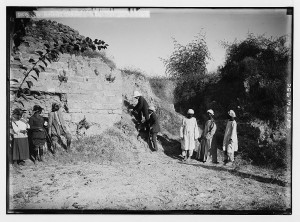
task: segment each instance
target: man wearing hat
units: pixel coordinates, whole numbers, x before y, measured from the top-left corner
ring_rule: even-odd
[[[52,142],[53,146],[53,150],[54,154],[59,145],[58,143],[59,141],[62,142],[61,140],[61,136],[64,136],[67,140],[67,152],[70,151],[71,140],[72,138],[70,133],[68,131],[67,133],[65,122],[61,112],[59,104],[55,103],[53,103],[52,106],[52,110],[49,114],[49,123],[48,128],[49,134],[51,137]]]
[[[34,159],[39,161],[43,161],[43,147],[45,144],[46,140],[46,136],[44,127],[44,123],[45,123],[44,119],[41,115],[43,108],[38,105],[35,105],[33,108],[33,114],[29,119],[29,123],[31,131],[31,136],[32,142],[34,149]]]
[[[228,165],[232,165],[232,164],[234,161],[234,152],[238,150],[237,128],[237,124],[235,120],[236,115],[234,111],[232,110],[231,109],[228,113],[228,121],[226,126],[225,133],[223,141],[224,161],[224,165],[226,165],[228,162]]]
[[[207,110],[208,120],[205,125],[205,126],[202,137],[199,140],[200,143],[196,158],[197,159],[204,163],[207,161],[208,153],[212,158],[212,154],[214,154],[216,155],[213,155],[212,162],[217,163],[216,154],[216,153],[214,153],[211,146],[212,140],[216,130],[216,126],[215,122],[213,118],[214,114],[214,112],[212,109],[208,109],[210,110]]]
[[[146,121],[146,123],[149,119],[149,115],[148,110],[149,106],[147,102],[141,94],[140,92],[136,91],[134,91],[134,93],[133,97],[139,100],[138,101],[137,105],[133,108],[133,111],[137,113],[137,120],[141,125],[142,119],[143,115]]]
[[[194,113],[194,110],[190,109],[189,109],[187,113],[187,118],[184,118],[182,122],[182,124],[180,128],[180,136],[181,140],[182,156],[184,157],[183,161],[190,161],[193,154],[193,152],[195,148],[195,142],[199,137],[199,131],[196,119],[193,117]]]
[[[160,133],[160,127],[158,119],[155,112],[155,108],[154,106],[150,106],[149,109],[149,117],[148,124],[150,128],[149,131],[150,129],[149,137],[151,134],[151,137],[153,145],[155,151],[158,151],[157,140],[157,135],[159,131]]]

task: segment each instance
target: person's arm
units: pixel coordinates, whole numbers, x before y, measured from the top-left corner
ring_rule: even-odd
[[[51,130],[53,122],[53,115],[51,113],[50,111],[48,121],[49,121],[48,124],[48,132],[50,136],[51,134]]]
[[[182,123],[180,129],[180,138],[183,139],[184,138],[184,134],[183,136],[184,132],[183,134],[184,124],[184,120],[183,118]]]
[[[230,134],[231,132],[229,139],[230,137],[230,142],[232,142],[236,133],[236,127],[237,125],[235,121],[233,121],[231,125],[231,131]]]
[[[195,120],[195,125],[194,134],[194,138],[195,140],[199,139],[200,135],[199,134],[199,130],[196,119]]]
[[[12,129],[14,134],[16,134],[20,133],[20,130],[17,124],[13,121],[12,122]]]
[[[209,128],[209,130],[206,136],[207,140],[208,139],[212,138],[215,133],[216,129],[216,124],[213,122],[212,122]]]
[[[143,106],[143,104],[144,102],[142,97],[140,97],[137,104],[134,108],[133,110],[137,111],[137,112],[141,111],[141,110]]]

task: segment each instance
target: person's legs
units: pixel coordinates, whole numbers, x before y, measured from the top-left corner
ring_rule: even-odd
[[[66,133],[65,136],[65,137],[67,140],[67,150],[68,152],[71,151],[70,149],[72,138],[72,137],[70,133]]]
[[[152,133],[152,141],[154,146],[154,150],[157,151],[158,151],[157,138],[157,133]]]
[[[193,150],[188,150],[188,157],[187,161],[190,161],[193,154]]]
[[[187,151],[186,150],[182,150],[182,155],[184,159],[183,158],[184,162],[187,158]]]
[[[228,157],[227,150],[226,150],[222,153],[224,153],[224,158],[223,161],[225,165],[228,161]]]
[[[39,161],[43,161],[43,145],[40,145],[39,148]]]
[[[55,154],[57,150],[59,145],[58,142],[58,137],[55,135],[51,135],[51,137],[53,148],[53,154]]]

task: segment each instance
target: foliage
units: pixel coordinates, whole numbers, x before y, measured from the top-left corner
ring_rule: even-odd
[[[165,77],[153,77],[149,78],[150,85],[155,95],[161,99],[168,102],[172,103],[174,102],[173,93],[173,81],[171,78]]]
[[[21,63],[21,67],[24,71],[24,77],[19,85],[15,85],[11,87],[11,91],[15,92],[15,99],[14,101],[24,106],[22,101],[23,99],[27,100],[30,99],[30,90],[33,85],[33,81],[27,81],[27,77],[31,77],[37,81],[41,72],[46,70],[45,69],[50,63],[58,61],[60,53],[81,53],[87,50],[92,50],[94,51],[99,50],[106,49],[108,45],[103,41],[97,39],[93,40],[88,37],[84,38],[78,37],[73,36],[69,29],[63,29],[60,31],[65,31],[64,35],[60,35],[52,36],[51,40],[45,41],[43,49],[37,50],[34,52],[38,55],[38,59],[31,58],[27,61],[22,60],[17,56],[13,58]],[[41,26],[47,22],[46,20],[41,20],[36,23]],[[60,81],[66,81],[65,76],[61,76]],[[19,83],[17,79],[11,79],[10,81]],[[22,87],[26,81],[28,87]],[[21,39],[20,41],[26,42],[25,40]]]
[[[166,67],[166,73],[173,77],[177,79],[183,79],[190,78],[196,76],[200,76],[206,73],[206,68],[207,60],[211,58],[206,43],[204,35],[199,34],[192,42],[184,46],[180,44],[174,39],[174,50],[171,56],[167,59],[163,60],[164,64]]]
[[[288,74],[288,69],[290,61],[290,49],[287,45],[287,38],[284,36],[276,38],[267,38],[263,36],[254,37],[251,33],[245,40],[223,45],[227,48],[226,61],[224,66],[220,67],[220,72],[222,76],[222,84],[226,85],[228,93],[232,96],[227,100],[227,106],[232,103],[244,110],[245,113],[251,113],[252,116],[268,121],[274,125],[278,125],[284,121],[284,115],[286,100],[285,90],[286,86],[286,81]],[[224,101],[222,97],[219,99]]]

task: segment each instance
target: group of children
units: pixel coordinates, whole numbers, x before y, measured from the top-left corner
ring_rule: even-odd
[[[212,146],[212,140],[217,128],[216,124],[213,118],[215,112],[211,109],[207,110],[207,115],[208,119],[205,125],[202,135],[199,135],[199,131],[197,123],[196,118],[193,117],[194,113],[193,109],[189,109],[187,113],[187,117],[183,119],[182,124],[180,128],[180,134],[182,153],[183,161],[190,161],[196,146],[196,140],[198,140],[200,144],[197,150],[196,159],[204,163],[210,159],[212,163],[218,163],[217,158],[217,148]],[[234,152],[238,150],[237,128],[237,124],[235,120],[236,115],[234,111],[230,110],[228,113],[228,120],[225,131],[223,142],[224,160],[224,164],[232,165],[234,161]]]
[[[53,103],[51,112],[49,113],[48,124],[41,115],[43,109],[40,105],[35,105],[32,110],[32,116],[28,120],[23,117],[25,111],[20,108],[16,108],[12,111],[11,124],[11,128],[10,132],[12,141],[12,158],[14,166],[23,165],[25,164],[25,160],[30,159],[30,155],[35,164],[36,161],[43,161],[43,152],[47,137],[52,146],[53,154],[55,152],[61,142],[61,136],[65,136],[67,140],[67,151],[71,150],[70,149],[71,141],[71,134],[67,132],[65,123],[60,110],[60,105],[56,103]],[[44,129],[48,126],[48,130]],[[31,153],[29,147],[31,146]]]

